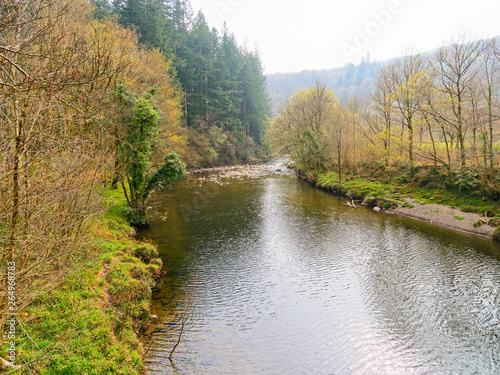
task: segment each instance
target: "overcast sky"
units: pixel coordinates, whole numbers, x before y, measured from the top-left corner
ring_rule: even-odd
[[[368,52],[374,60],[380,61],[401,55],[409,48],[421,52],[435,48],[448,42],[459,33],[471,33],[483,37],[500,36],[500,2],[496,0],[302,0],[190,0],[195,14],[202,9],[210,26],[221,30],[224,20],[241,45],[246,42],[250,49],[258,48],[267,73],[300,71],[306,69],[325,69],[342,66],[349,62],[358,63]]]

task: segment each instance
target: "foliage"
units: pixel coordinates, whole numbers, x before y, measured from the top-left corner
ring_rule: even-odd
[[[269,125],[270,109],[265,77],[258,52],[252,52],[238,45],[234,36],[225,27],[220,35],[215,29],[211,31],[202,12],[193,17],[189,2],[176,0],[163,1],[139,0],[128,1],[114,0],[111,11],[118,16],[118,20],[122,25],[136,27],[141,35],[140,40],[149,47],[157,48],[171,61],[184,97],[184,118],[189,129],[188,136],[190,145],[195,146],[194,153],[185,155],[189,164],[203,166],[244,161],[260,156],[266,150],[263,146],[263,137]],[[215,128],[226,136],[225,147],[220,147],[205,136],[207,126],[213,133]]]
[[[475,173],[468,169],[464,169],[457,173],[455,177],[456,182],[456,186],[459,192],[466,192],[472,194],[476,194],[480,193],[481,184],[479,180],[479,174]]]
[[[342,185],[339,185],[338,173],[332,172],[324,172],[308,173],[303,171],[306,178],[321,188],[345,195],[369,205],[378,206],[385,208],[399,206],[411,208],[413,206],[406,201],[407,197],[420,204],[440,204],[461,209],[464,212],[474,212],[483,216],[487,215],[492,218],[500,209],[497,199],[478,198],[468,193],[459,193],[455,183],[447,183],[448,179],[443,179],[443,184],[433,187],[422,184],[422,179],[437,172],[431,168],[425,169],[414,175],[413,180],[401,182],[401,176],[406,174],[408,170],[394,171],[370,178],[370,170],[358,170],[356,175],[351,174],[346,176]],[[490,223],[495,226],[496,221],[494,220]]]
[[[328,107],[313,100],[318,89],[318,84],[309,90],[298,90],[283,107],[268,133],[268,138],[275,150],[290,155],[308,178],[318,184],[368,203],[385,206],[394,204],[383,199],[399,200],[407,196],[421,203],[438,203],[458,207],[464,211],[493,215],[499,211],[500,183],[498,176],[498,145],[495,141],[498,136],[500,60],[499,38],[478,41],[471,38],[463,37],[427,55],[411,53],[382,65],[369,99],[354,97],[340,105],[331,105],[330,124],[322,117]],[[380,185],[385,183],[391,186],[382,189]]]
[[[146,201],[153,190],[161,191],[170,188],[173,182],[183,179],[185,175],[185,166],[175,152],[166,156],[161,167],[156,172],[152,173],[153,167],[153,157],[156,141],[161,128],[161,115],[153,100],[156,90],[151,90],[142,97],[137,97],[126,85],[120,85],[114,95],[124,108],[122,118],[124,129],[124,139],[117,152],[123,153],[119,157],[124,171],[126,183],[122,183],[126,197],[131,209],[130,221],[138,226],[147,223]]]
[[[108,281],[102,277],[96,282],[101,263],[98,251],[103,253],[102,261],[114,266],[118,249],[131,230],[119,216],[123,210],[95,219],[102,210],[100,187],[123,175],[124,158],[129,157],[136,162],[126,170],[137,179],[136,190],[142,195],[173,182],[166,174],[176,165],[181,166],[178,160],[162,171],[164,156],[175,150],[184,152],[185,139],[180,120],[182,114],[180,91],[171,75],[171,65],[159,51],[142,47],[134,31],[125,29],[110,18],[106,3],[99,1],[98,8],[92,8],[86,0],[8,0],[1,3],[0,40],[0,114],[0,240],[2,244],[0,258],[0,347],[4,342],[3,331],[7,305],[7,263],[16,263],[16,311],[20,317],[27,313],[41,317],[22,322],[41,350],[34,350],[30,339],[19,332],[25,342],[18,363],[23,364],[53,347],[55,352],[43,359],[45,373],[137,373],[140,366],[140,350],[129,319],[123,337],[109,329],[110,318],[94,305],[104,301]],[[131,94],[122,98],[127,105],[117,102],[110,93],[118,90],[119,85],[130,87],[132,92],[145,92],[156,86],[155,100]],[[131,129],[134,124],[154,134],[154,143],[134,143]],[[150,187],[140,171],[144,164],[159,172]],[[147,308],[146,299],[128,301],[130,309],[137,314]],[[157,264],[139,266],[143,276],[156,272]],[[99,235],[110,236],[109,241],[101,242],[94,240]],[[136,150],[150,157],[146,162]],[[130,257],[134,251],[130,250],[122,255]],[[98,231],[95,222],[103,226]]]
[[[333,92],[327,90],[324,84],[318,83],[309,90],[304,90],[297,92],[287,105],[282,108],[280,116],[274,120],[268,134],[268,138],[275,149],[282,153],[289,154],[296,162],[299,167],[308,170],[315,170],[322,171],[335,166],[339,177],[339,184],[342,185],[342,175],[344,168],[350,161],[348,155],[352,143],[347,135],[352,129],[351,114],[338,105],[338,101]]]
[[[130,236],[132,230],[122,215],[127,204],[123,195],[118,191],[106,191],[103,205],[107,209],[89,225],[89,230],[92,234],[95,250],[93,258],[81,265],[74,265],[60,285],[48,294],[41,296],[20,315],[20,321],[25,332],[19,334],[19,364],[28,363],[21,373],[60,374],[138,374],[144,369],[141,357],[142,345],[134,331],[141,331],[147,323],[149,312],[149,299],[160,265],[146,265],[141,259],[157,257],[157,252],[153,245],[135,242]]]

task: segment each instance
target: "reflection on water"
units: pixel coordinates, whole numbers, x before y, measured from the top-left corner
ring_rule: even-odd
[[[343,206],[341,200],[307,185],[293,176],[270,176],[257,179],[240,179],[224,185],[208,182],[199,187],[194,176],[174,190],[158,197],[156,203],[169,212],[168,221],[156,223],[142,235],[151,238],[159,244],[168,273],[160,293],[155,296],[153,311],[165,325],[156,335],[146,361],[150,374],[500,374],[500,248],[491,241],[439,228],[416,221]],[[167,358],[178,336],[181,321],[186,305],[186,296],[192,290],[193,295],[183,336],[171,363]]]

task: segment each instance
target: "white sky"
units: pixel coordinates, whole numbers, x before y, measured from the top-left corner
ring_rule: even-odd
[[[409,48],[417,52],[423,52],[445,44],[460,33],[471,33],[480,37],[500,36],[500,1],[496,0],[312,0],[190,0],[195,14],[202,9],[210,26],[222,30],[223,21],[227,22],[228,29],[235,34],[240,45],[246,42],[250,50],[257,46],[267,73],[300,71],[306,69],[326,69],[342,66],[349,62],[359,63],[361,57],[369,53],[373,59],[380,61],[402,55]]]

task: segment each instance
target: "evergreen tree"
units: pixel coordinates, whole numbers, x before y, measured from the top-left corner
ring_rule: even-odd
[[[243,78],[242,120],[245,128],[246,135],[252,137],[257,144],[261,145],[269,123],[270,115],[269,99],[266,88],[266,78],[263,72],[263,68],[258,53],[246,53],[244,66],[242,74]]]
[[[112,9],[121,24],[137,28],[142,43],[149,47],[160,49],[166,58],[172,61],[172,72],[176,77],[184,95],[183,112],[190,136],[204,138],[194,143],[206,148],[200,155],[215,155],[226,162],[234,162],[255,152],[255,146],[249,151],[249,142],[261,145],[269,120],[269,101],[266,91],[266,80],[258,54],[249,53],[238,45],[234,36],[225,25],[221,35],[214,29],[210,30],[205,18],[201,12],[193,19],[191,6],[187,0],[114,0]]]
[[[239,49],[235,40],[234,35],[230,34],[226,27],[224,27],[223,34],[221,38],[216,56],[216,61],[218,73],[218,80],[220,91],[218,114],[218,118],[227,130],[232,131],[242,131],[243,129],[240,115],[242,100],[242,88],[241,73],[244,63],[242,54]]]
[[[139,38],[140,42],[150,47],[157,48],[162,50],[166,48],[168,44],[166,38],[164,4],[162,0],[113,0],[113,10],[118,16],[118,21],[123,25],[136,27],[139,34]]]
[[[144,14],[143,0],[113,0],[112,4],[113,8],[113,12],[118,16],[118,22],[125,26],[134,26],[139,27]]]
[[[188,103],[188,125],[194,126],[197,120],[204,120],[207,118],[209,109],[209,91],[208,84],[212,69],[214,60],[212,43],[212,35],[203,14],[200,11],[198,15],[195,19],[187,40],[187,45],[189,49],[190,55],[186,68],[191,74],[185,77],[185,83],[187,94],[186,99]]]
[[[111,9],[109,4],[107,0],[92,0],[92,4],[95,6],[94,17],[100,20],[107,18],[110,14],[111,13]]]

